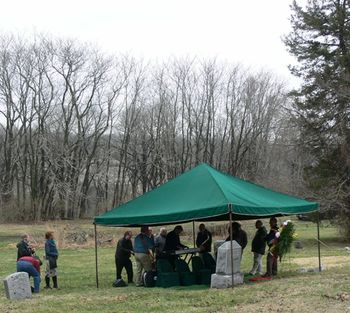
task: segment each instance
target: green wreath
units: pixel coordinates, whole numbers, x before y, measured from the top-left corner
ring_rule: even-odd
[[[274,253],[279,257],[280,261],[281,261],[283,257],[291,251],[292,243],[295,239],[295,225],[291,221],[287,221],[283,223],[278,240],[278,241],[274,250]]]

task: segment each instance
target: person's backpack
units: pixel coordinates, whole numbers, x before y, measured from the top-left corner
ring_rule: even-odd
[[[155,287],[156,281],[156,272],[154,271],[146,271],[148,272],[144,272],[142,276],[143,285],[146,287]]]
[[[122,279],[117,279],[117,280],[113,282],[113,287],[125,287],[127,286],[126,282]]]

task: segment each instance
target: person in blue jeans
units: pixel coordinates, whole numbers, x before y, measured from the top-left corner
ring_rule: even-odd
[[[29,274],[29,277],[33,277],[34,283],[34,287],[33,292],[35,293],[39,293],[40,289],[40,284],[41,280],[40,275],[40,267],[41,263],[40,260],[34,257],[30,256],[22,256],[17,262],[17,272],[25,272]]]

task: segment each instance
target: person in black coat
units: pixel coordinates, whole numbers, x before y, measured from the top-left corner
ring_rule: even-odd
[[[212,234],[206,229],[205,224],[203,224],[203,223],[199,225],[199,231],[197,235],[196,242],[196,246],[201,249],[201,253],[207,252],[211,252],[212,238]]]
[[[254,255],[253,267],[249,273],[254,276],[258,271],[259,274],[263,274],[262,271],[262,258],[265,253],[266,245],[265,237],[267,236],[267,231],[263,224],[261,220],[257,220],[255,224],[255,226],[257,230],[252,242],[252,251]]]
[[[115,256],[116,272],[116,276],[117,280],[122,278],[121,277],[122,269],[125,267],[127,274],[128,279],[128,283],[132,283],[133,281],[133,269],[131,260],[130,259],[132,253],[133,255],[133,247],[131,239],[132,237],[132,232],[130,231],[126,231],[123,237],[118,241]]]
[[[242,256],[244,248],[247,246],[248,239],[247,241],[247,233],[243,230],[241,228],[241,224],[237,222],[233,222],[232,225],[232,229],[233,233],[232,236],[232,240],[234,240],[241,246],[242,250]],[[230,235],[229,235],[226,240],[226,241],[230,241]],[[229,234],[230,232],[230,227],[228,230]]]
[[[22,240],[17,244],[17,260],[24,256],[32,256],[35,252],[34,248],[30,246],[28,239],[29,235],[25,234],[22,236]]]
[[[166,240],[164,248],[165,251],[171,251],[184,249],[189,247],[183,245],[180,241],[180,235],[183,231],[183,229],[181,225],[179,225],[175,227],[174,230],[169,232],[166,237]]]
[[[175,260],[179,257],[173,254],[172,254],[175,250],[179,250],[188,248],[187,246],[183,245],[180,241],[180,235],[183,231],[183,229],[181,225],[179,225],[175,227],[173,231],[171,231],[167,234],[164,249],[166,256],[173,267],[175,266]]]

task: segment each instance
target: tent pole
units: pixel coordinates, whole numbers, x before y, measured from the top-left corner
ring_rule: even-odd
[[[320,244],[320,215],[318,210],[317,215],[317,236],[318,250],[318,254],[319,268],[319,272],[321,272],[321,261]]]
[[[193,219],[193,245],[194,249],[196,246],[195,231],[195,222]]]
[[[98,269],[98,262],[97,245],[97,226],[94,222],[94,226],[95,242],[95,262],[96,278],[96,288],[99,288],[99,284]]]
[[[230,223],[229,227],[230,231],[230,242],[231,266],[231,278],[232,288],[234,288],[234,281],[233,264],[233,236],[232,221],[233,223],[232,216],[232,204],[229,204],[229,215]]]

